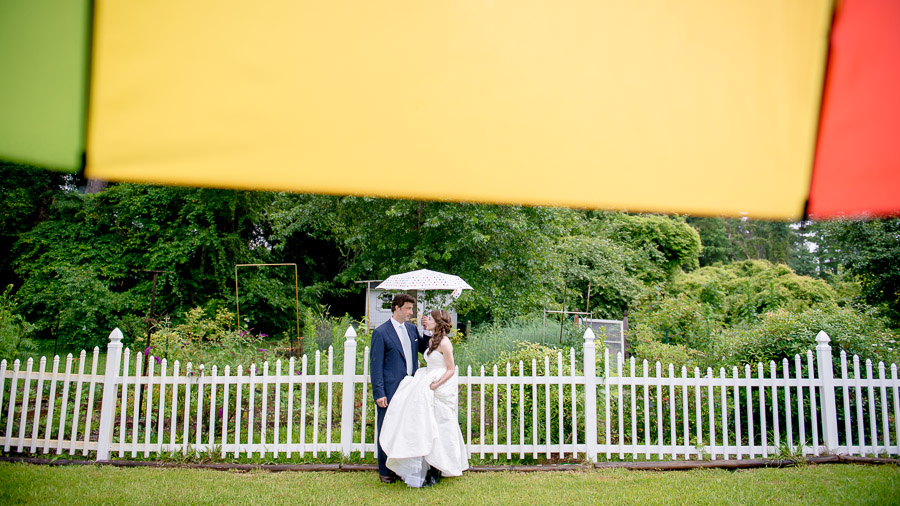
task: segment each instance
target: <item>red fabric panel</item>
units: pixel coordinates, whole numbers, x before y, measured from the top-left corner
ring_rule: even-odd
[[[900,213],[900,0],[845,0],[839,2],[831,35],[830,49],[808,210],[810,217],[821,218],[838,216],[885,215]]]

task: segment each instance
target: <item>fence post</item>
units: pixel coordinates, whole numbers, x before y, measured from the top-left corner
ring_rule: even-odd
[[[817,347],[816,345],[818,372],[822,385],[820,393],[821,402],[824,443],[829,452],[835,451],[838,446],[836,405],[835,400],[835,387],[833,373],[832,348],[829,344],[830,339],[826,332],[820,331],[816,337]]]
[[[585,332],[584,337],[583,352],[585,385],[585,440],[587,451],[587,457],[590,462],[596,462],[597,458],[597,405],[596,388],[597,384],[596,371],[596,354],[595,335],[589,326]]]
[[[117,391],[120,380],[119,371],[123,346],[121,342],[123,335],[119,328],[114,328],[109,337],[110,342],[107,347],[107,356],[105,373],[103,383],[103,394],[101,402],[101,414],[98,439],[97,462],[104,462],[109,461],[109,456],[112,439],[117,403]]]
[[[354,426],[353,422],[355,389],[354,383],[356,362],[356,352],[357,344],[355,339],[357,335],[351,324],[345,333],[344,354],[344,364],[342,386],[342,401],[341,434],[340,440],[341,444],[341,451],[345,456],[349,456],[351,452],[353,440],[353,430]]]

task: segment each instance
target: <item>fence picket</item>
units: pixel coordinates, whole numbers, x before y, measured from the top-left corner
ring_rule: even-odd
[[[548,459],[551,457],[551,438],[552,430],[550,422],[550,407],[551,403],[550,390],[550,367],[549,356],[545,356],[544,359],[545,394],[544,398],[545,418],[545,433],[546,455]]]
[[[850,398],[848,385],[849,379],[847,364],[847,356],[846,351],[842,350],[840,354],[841,366],[841,376],[844,412],[845,443],[847,452],[852,454],[853,450],[852,421],[850,406]]]
[[[274,414],[273,441],[273,457],[278,459],[280,447],[280,435],[279,427],[281,426],[280,413],[281,385],[282,374],[281,373],[281,361],[279,358],[276,362],[276,372],[274,386],[275,412]]]
[[[710,445],[710,460],[716,460],[716,449],[715,413],[714,384],[713,386],[714,378],[712,368],[708,366],[707,371],[708,386],[707,391],[709,417]]]
[[[95,345],[93,352],[91,371],[91,378],[89,384],[89,392],[87,410],[85,421],[84,436],[84,446],[81,455],[86,456],[88,452],[88,443],[90,438],[93,416],[94,396],[95,392],[97,368],[100,350]]]
[[[499,428],[498,421],[499,417],[498,408],[498,390],[499,386],[496,380],[498,371],[496,364],[493,367],[493,376],[494,380],[493,389],[493,425],[492,423],[493,441],[494,449],[493,458],[497,459],[498,454],[497,452]]]
[[[512,418],[511,409],[511,364],[507,361],[506,368],[506,443],[507,447],[506,458],[511,460],[511,450],[512,446],[511,431]]]
[[[42,356],[39,363],[38,383],[37,385],[35,399],[35,406],[32,424],[31,445],[30,453],[36,453],[37,448],[41,409],[43,398],[42,394],[45,377],[46,357]]]
[[[898,380],[897,364],[892,364],[891,369],[891,378],[893,385],[893,401],[894,415],[895,437],[895,441],[897,444],[894,450],[894,454],[900,454],[900,396],[897,395],[900,391]]]
[[[805,423],[805,413],[803,399],[802,372],[802,367],[800,355],[796,354],[794,358],[795,376],[797,380],[797,408],[798,412],[797,421],[799,436],[799,451],[801,455],[806,455],[805,444],[806,440]]]
[[[482,380],[479,382],[481,387],[479,393],[480,408],[479,419],[479,439],[480,455],[481,459],[485,459],[485,400],[486,382],[484,381],[485,375],[485,369],[483,365],[480,368],[480,373],[479,378]],[[536,427],[534,432],[537,432]],[[535,399],[535,405],[537,402]]]
[[[732,370],[732,374],[734,382],[733,390],[734,408],[735,432],[735,443],[736,449],[735,453],[738,460],[743,459],[742,433],[741,428],[740,405],[740,388],[738,385],[738,369],[735,365]]]
[[[729,438],[728,423],[727,392],[726,374],[724,366],[720,370],[720,376],[722,384],[721,391],[722,432],[722,451],[723,459],[727,460],[730,453],[728,447]]]
[[[256,363],[250,364],[249,372],[248,395],[248,420],[246,446],[246,454],[248,458],[252,458],[254,442],[253,439],[255,416],[256,371]],[[185,420],[185,438],[187,438],[187,423]],[[189,389],[190,385],[188,382],[185,389]],[[189,408],[186,404],[186,413],[189,412]],[[189,397],[188,395],[186,402]]]
[[[224,369],[223,394],[222,414],[221,437],[221,456],[224,460],[227,454],[227,437],[228,433],[227,428],[227,421],[229,418],[229,396],[231,383],[230,382],[231,375],[230,366],[226,365]],[[237,420],[236,426],[240,422],[238,417]]]
[[[888,407],[887,394],[885,383],[885,366],[883,362],[879,362],[879,376],[881,383],[880,391],[881,395],[882,432],[883,436],[883,451],[885,452],[889,451],[890,445],[890,436],[888,416],[887,405]]]
[[[537,362],[534,357],[532,360],[532,373],[531,377],[532,383],[532,428],[533,450],[533,458],[538,459],[538,428],[535,422],[538,420],[537,415],[538,404],[537,385]],[[484,456],[482,452],[482,459]]]
[[[134,385],[134,401],[132,404],[133,417],[132,415],[132,446],[131,457],[135,458],[137,454],[139,431],[139,423],[138,425],[139,412],[141,401],[140,397],[142,392],[139,383],[135,382]],[[142,374],[142,352],[138,352],[135,358],[135,379],[139,378]],[[176,371],[177,369],[177,361],[176,363]],[[175,408],[173,405],[173,413]]]
[[[73,402],[73,415],[71,429],[69,451],[69,455],[74,455],[77,440],[78,428],[82,395],[82,390],[84,379],[84,368],[86,356],[86,350],[81,350],[79,358],[79,367],[76,388],[76,393]]]
[[[684,458],[689,459],[688,447],[689,449],[688,414],[688,401],[687,372],[686,366],[682,366],[681,377],[683,382],[682,387],[682,407],[683,405],[682,414],[682,439],[684,447]]]
[[[334,357],[333,346],[329,346],[328,353],[328,370],[327,393],[326,433],[326,456],[330,457],[332,449],[332,416],[333,394],[333,355]],[[415,356],[412,360],[418,360]]]
[[[787,441],[788,451],[793,453],[794,449],[793,442],[793,433],[791,412],[790,389],[790,383],[789,385],[790,378],[789,367],[787,358],[784,358],[782,364],[783,368],[784,384],[785,407],[787,435]]]
[[[757,365],[757,376],[759,383],[759,404],[760,422],[761,426],[760,430],[761,440],[761,450],[763,458],[768,458],[768,438],[765,396],[764,375],[764,366],[760,361]]]
[[[637,461],[637,450],[639,442],[637,436],[637,425],[636,402],[635,360],[635,356],[631,356],[629,361],[630,369],[630,373],[631,415],[631,432],[632,458]]]
[[[0,363],[0,417],[2,416],[3,399],[5,392],[5,381],[7,366],[7,360],[3,359]],[[5,438],[7,442],[9,439],[8,434]],[[9,419],[9,416],[7,416],[7,423]],[[9,451],[5,447],[4,451]],[[0,422],[3,419],[0,418]]]
[[[294,397],[295,367],[295,357],[292,356],[289,360],[288,371],[288,394],[286,438],[286,452],[287,458],[291,458],[292,454],[294,414],[294,407],[293,403]],[[363,446],[361,456],[365,456],[364,444],[365,446],[365,432],[366,428],[365,424],[366,400],[365,382],[363,383],[362,424],[362,431],[361,442]],[[363,356],[368,357],[368,348]],[[364,364],[369,363],[364,360]]]
[[[320,376],[321,358],[320,352],[318,349],[315,354],[315,362],[314,369],[315,373],[313,387],[314,385],[314,404],[312,426],[312,442],[313,446],[312,451],[313,457],[318,457],[318,438],[319,410],[320,384],[319,380]]]
[[[572,379],[571,386],[572,416],[572,448],[571,452],[573,457],[577,459],[578,433],[578,426],[576,384],[576,364],[575,347],[570,348],[570,374]]]
[[[669,401],[670,433],[670,452],[673,460],[677,458],[676,453],[676,446],[677,442],[676,427],[675,394],[675,372],[673,363],[669,363],[668,371]]]
[[[300,407],[301,415],[300,431],[301,435],[300,442],[301,447],[300,454],[301,456],[305,455],[306,433],[306,412],[307,390],[308,376],[307,378],[308,368],[308,358],[306,354],[304,354],[301,361],[301,409]],[[378,440],[377,427],[376,425],[375,439],[376,447]]]
[[[53,362],[49,395],[48,402],[48,412],[45,424],[44,437],[44,441],[42,453],[47,454],[50,449],[52,435],[53,419],[56,397],[56,389],[59,373],[58,369],[60,360],[59,355],[55,355]],[[0,367],[0,406],[2,406],[3,378],[6,363],[5,359]],[[2,409],[0,409],[0,414],[2,414]]]
[[[747,412],[747,416],[748,424],[747,428],[748,438],[748,452],[750,460],[755,458],[754,441],[754,431],[753,408],[752,390],[751,383],[751,371],[749,365],[745,365],[745,376],[747,383],[745,390],[746,394]]]
[[[191,381],[193,373],[193,366],[191,362],[188,362],[185,371],[185,396],[182,435],[182,455],[187,455],[190,443],[189,433],[189,429],[191,406]]]
[[[210,454],[214,446],[215,438],[215,413],[216,401],[218,373],[216,364],[212,366],[212,378],[210,384],[210,396],[209,417],[208,440],[208,446]]]
[[[775,451],[777,452],[781,444],[780,423],[778,411],[778,405],[777,367],[775,362],[773,359],[770,363],[770,371],[772,399],[774,433],[775,440],[774,441]]]
[[[624,405],[623,388],[623,382],[624,378],[622,369],[623,363],[623,356],[621,352],[616,354],[617,368],[617,386],[618,426],[618,453],[620,459],[624,458],[624,420],[623,409]]]
[[[63,434],[65,422],[67,417],[68,405],[68,398],[71,376],[71,369],[73,361],[73,357],[71,353],[67,355],[63,392],[63,398],[60,410],[60,418],[58,428],[56,454],[61,454],[64,440]],[[15,397],[14,387],[15,383],[13,383],[13,388],[10,393],[11,397]],[[14,364],[14,370],[18,372],[18,360]],[[4,448],[8,452],[8,444]],[[12,427],[8,426],[8,431]],[[9,438],[9,432],[6,437]]]
[[[606,451],[606,458],[609,459],[611,455],[610,449],[611,445],[611,431],[610,408],[610,382],[609,349],[605,347],[604,352],[604,372],[605,394],[605,416],[604,420]]]
[[[870,427],[870,435],[869,439],[871,443],[870,449],[870,453],[874,455],[878,454],[877,447],[878,441],[876,428],[874,391],[872,362],[871,359],[866,359],[866,368],[868,389],[868,416]]]
[[[235,418],[234,453],[233,452],[234,458],[238,458],[240,453],[241,439],[241,423],[243,413],[242,404],[243,378],[243,369],[242,365],[238,365],[237,372],[237,381],[235,384],[236,395],[235,396]]]
[[[262,380],[260,383],[262,390],[262,405],[260,415],[260,433],[259,456],[264,458],[266,442],[266,429],[267,427],[266,420],[268,408],[267,403],[269,368],[268,360],[263,362],[263,373]],[[198,386],[199,390],[203,386]]]
[[[149,457],[149,448],[151,437],[151,414],[153,410],[153,389],[154,367],[155,360],[148,360],[148,367],[147,381],[146,385],[147,389],[145,415],[144,433],[145,437],[144,446],[144,457]]]
[[[809,381],[810,411],[810,420],[813,439],[813,452],[815,456],[819,456],[819,436],[817,418],[817,401],[815,385],[815,377],[813,363],[813,356],[811,351],[807,351],[807,365]]]
[[[180,367],[181,365],[179,360],[176,360],[173,364],[173,369],[171,378],[172,384],[172,389],[171,402],[172,406],[171,410],[171,414],[169,418],[169,443],[170,449],[176,448],[177,442],[178,410]],[[238,425],[241,423],[239,418],[236,420]]]
[[[197,399],[196,421],[195,428],[195,445],[198,452],[200,447],[202,438],[203,416],[203,400],[204,378],[204,373],[205,365],[200,363],[199,370],[199,376],[197,390],[198,390]]]
[[[466,419],[467,435],[466,442],[467,446],[471,451],[472,445],[472,384],[471,381],[466,383],[467,393],[466,412]],[[467,372],[467,377],[471,379],[472,377],[472,367],[468,365]]]
[[[662,393],[662,373],[661,364],[658,360],[656,363],[656,399],[657,423],[657,449],[658,457],[661,461],[663,457],[663,417],[662,404],[663,400]]]
[[[21,406],[20,416],[17,451],[22,452],[24,448],[24,443],[27,419],[28,407],[30,399],[30,389],[33,371],[33,358],[28,358],[26,362],[26,369],[23,387],[22,408]]]
[[[160,378],[160,388],[159,403],[157,419],[157,443],[156,447],[158,452],[162,451],[162,447],[165,433],[164,426],[166,395],[166,387],[168,379],[167,371],[168,365],[167,359],[163,358],[161,365]]]
[[[702,430],[702,425],[701,396],[702,392],[700,371],[699,367],[695,367],[694,372],[695,388],[694,386],[695,398],[695,412],[696,416],[695,423],[697,436],[696,445],[698,451],[697,460],[702,460],[699,449],[703,447]]]
[[[643,362],[643,381],[644,379],[643,396],[644,422],[645,458],[649,460],[651,452],[650,425],[649,390],[650,390],[649,375],[649,365],[646,359]]]
[[[525,459],[525,449],[526,445],[525,440],[525,419],[524,415],[525,393],[524,372],[524,361],[520,360],[519,363],[519,411],[520,433],[519,439],[520,451],[520,458]],[[469,442],[471,445],[471,432],[469,432]],[[468,373],[471,378],[471,367],[469,367]],[[467,406],[471,406],[471,401],[470,397]],[[471,392],[470,385],[466,385],[469,387],[469,392]]]
[[[564,458],[565,454],[563,447],[564,441],[564,424],[563,420],[564,408],[564,386],[561,380],[558,385],[558,430],[559,434],[558,447],[559,458]],[[557,352],[557,366],[558,375],[561,379],[564,375],[563,366],[562,351]]]

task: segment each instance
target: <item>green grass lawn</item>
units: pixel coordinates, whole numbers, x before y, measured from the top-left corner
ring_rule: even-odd
[[[644,472],[619,469],[564,472],[542,472],[524,473],[494,472],[468,473],[461,477],[446,479],[432,489],[409,489],[400,483],[382,485],[374,472],[231,472],[207,470],[132,468],[85,466],[55,467],[0,463],[0,504],[92,505],[151,504],[180,505],[253,505],[262,504],[291,505],[438,504],[442,506],[508,504],[518,505],[573,504],[623,505],[634,504],[739,504],[780,505],[847,504],[886,505],[900,504],[900,469],[894,466],[820,465],[781,469],[757,469],[744,471],[698,470],[683,472]]]

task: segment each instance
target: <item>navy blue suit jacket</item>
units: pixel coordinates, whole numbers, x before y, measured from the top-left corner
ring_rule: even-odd
[[[402,380],[406,375],[406,361],[398,334],[390,320],[377,327],[373,333],[370,351],[370,372],[374,399],[385,397],[390,401]],[[413,354],[412,361],[412,375],[418,368],[418,353],[424,353],[428,345],[428,338],[420,335],[417,328],[407,321],[405,325],[410,339],[410,349]]]

